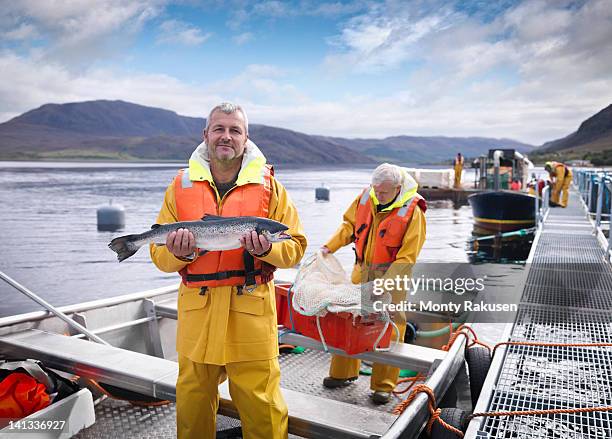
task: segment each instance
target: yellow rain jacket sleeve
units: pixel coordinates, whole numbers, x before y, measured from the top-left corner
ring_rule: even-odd
[[[272,281],[266,284],[259,285],[253,292],[238,295],[235,287],[228,286],[209,288],[205,295],[199,295],[199,288],[188,288],[182,282],[179,288],[177,337],[176,344],[178,353],[195,362],[222,365],[233,362],[265,360],[278,356],[277,324],[274,285]],[[275,266],[283,268],[296,265],[304,255],[307,243],[296,209],[283,186],[272,177],[272,186],[268,217],[285,224],[292,239],[272,244],[270,252],[261,259]],[[190,263],[177,258],[169,252],[165,246],[150,245],[150,252],[152,260],[159,269],[165,272],[178,271]],[[160,224],[178,222],[173,183],[166,190],[164,201],[157,220]]]

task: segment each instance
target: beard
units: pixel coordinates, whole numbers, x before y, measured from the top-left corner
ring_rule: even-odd
[[[241,159],[233,144],[229,143],[218,143],[214,145],[214,148],[211,148],[211,145],[206,141],[208,155],[210,160],[214,160],[221,163],[229,163],[239,158]],[[221,147],[230,148],[231,152],[227,149],[223,153],[219,154],[217,149]]]

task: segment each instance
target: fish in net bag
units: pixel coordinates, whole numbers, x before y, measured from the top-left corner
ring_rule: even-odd
[[[373,294],[373,281],[361,284],[353,284],[349,276],[336,257],[331,254],[324,254],[319,251],[303,262],[296,276],[292,290],[292,307],[298,313],[305,316],[317,316],[317,326],[324,348],[327,350],[324,338],[321,329],[319,319],[330,313],[351,313],[354,321],[359,317],[364,320],[372,320],[377,319],[386,323],[375,345],[375,351],[388,350],[389,348],[376,348],[378,343],[386,331],[389,325],[395,326],[395,334],[400,334],[385,305],[391,304],[392,296],[387,292],[377,295]]]

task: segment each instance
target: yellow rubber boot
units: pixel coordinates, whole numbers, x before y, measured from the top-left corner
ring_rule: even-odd
[[[338,379],[345,379],[354,378],[359,376],[360,364],[361,363],[359,359],[348,358],[343,356],[337,355],[332,355],[329,372],[330,377]]]
[[[383,364],[374,363],[372,369],[372,373],[370,385],[371,390],[376,391],[391,392],[395,389],[400,372],[399,368]],[[406,329],[406,324],[396,323],[399,331],[399,342],[403,342]],[[394,327],[392,335],[392,342],[396,340],[396,333]]]

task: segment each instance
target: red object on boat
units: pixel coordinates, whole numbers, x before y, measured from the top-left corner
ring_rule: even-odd
[[[349,355],[353,355],[374,350],[374,346],[385,326],[385,322],[375,319],[365,319],[360,316],[355,318],[349,313],[329,313],[319,319],[321,330],[325,343],[329,346],[344,350]],[[316,316],[304,316],[295,311],[287,302],[288,292],[292,284],[276,284],[276,300],[278,323],[303,335],[317,340],[322,341],[317,327]],[[390,346],[392,331],[392,325],[388,324],[383,336],[376,347],[381,348],[386,348]]]
[[[46,407],[50,404],[50,397],[46,391],[45,386],[37,381],[29,375],[19,372],[15,372],[10,374],[0,382],[0,425],[2,425],[3,418],[15,419],[19,419]]]

